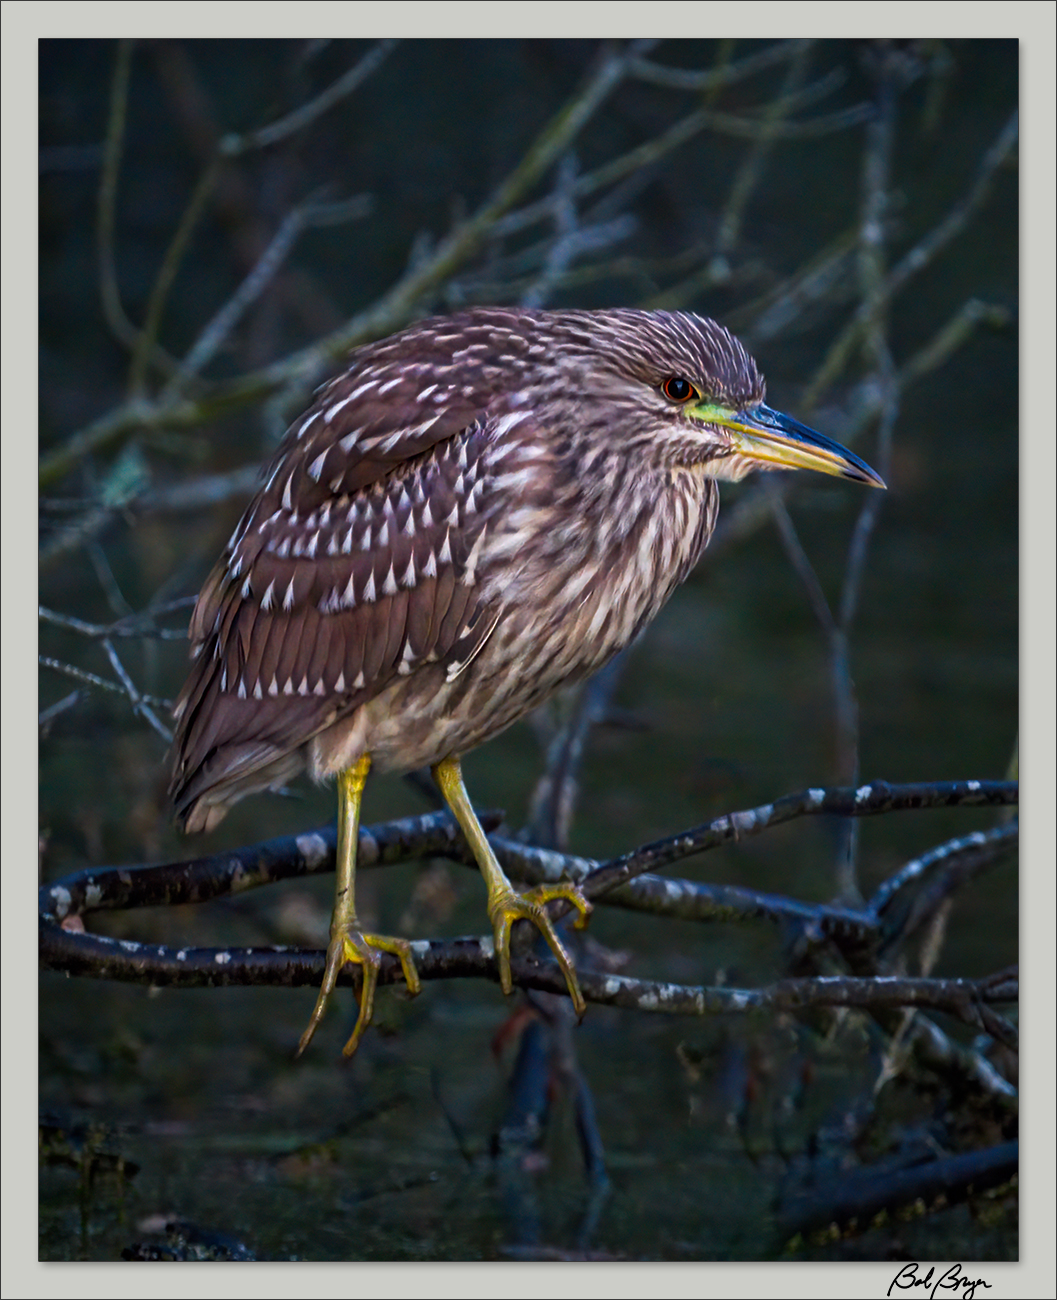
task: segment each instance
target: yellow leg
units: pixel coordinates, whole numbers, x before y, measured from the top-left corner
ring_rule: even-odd
[[[365,754],[354,766],[338,774],[339,803],[335,899],[323,982],[308,1025],[299,1042],[297,1057],[306,1049],[322,1019],[327,1002],[342,968],[347,963],[359,964],[363,970],[357,1023],[342,1053],[348,1058],[355,1052],[364,1031],[371,1020],[381,952],[387,952],[399,957],[409,992],[414,997],[420,990],[420,981],[411,956],[410,944],[405,940],[364,933],[360,930],[354,903],[355,864],[361,801],[371,759]]]
[[[545,909],[545,904],[551,900],[562,899],[572,903],[579,913],[574,928],[584,929],[591,906],[577,885],[570,883],[536,886],[523,895],[516,893],[497,860],[471,805],[462,777],[458,758],[449,757],[434,766],[433,773],[445,799],[460,825],[483,875],[488,889],[488,914],[493,926],[496,957],[502,990],[507,995],[513,990],[510,962],[510,933],[513,923],[521,918],[531,921],[543,935],[564,974],[572,1002],[578,1016],[582,1016],[586,1008],[573,965]]]

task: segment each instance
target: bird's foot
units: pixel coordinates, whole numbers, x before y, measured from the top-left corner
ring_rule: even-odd
[[[371,1021],[382,953],[390,953],[399,959],[410,996],[417,996],[422,986],[412,958],[410,942],[401,939],[365,933],[353,928],[343,926],[334,933],[328,946],[324,978],[309,1024],[302,1035],[295,1055],[300,1056],[309,1044],[323,1016],[327,1002],[342,968],[347,964],[359,964],[363,970],[359,999],[359,1013],[353,1033],[343,1048],[343,1055],[350,1058],[356,1051],[363,1033]]]
[[[488,911],[493,926],[496,959],[503,993],[510,995],[513,986],[510,961],[510,937],[512,925],[519,920],[528,920],[539,930],[553,953],[565,977],[571,1000],[578,1017],[582,1017],[586,1009],[573,964],[560,939],[546,910],[546,903],[559,899],[571,903],[579,914],[573,927],[577,929],[584,929],[592,907],[579,886],[571,883],[538,885],[521,895],[510,889],[499,891],[490,899]]]

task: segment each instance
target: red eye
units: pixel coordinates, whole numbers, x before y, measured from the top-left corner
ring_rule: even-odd
[[[684,404],[691,400],[699,397],[698,392],[690,382],[683,377],[669,377],[661,386],[661,390],[664,396],[673,403]]]

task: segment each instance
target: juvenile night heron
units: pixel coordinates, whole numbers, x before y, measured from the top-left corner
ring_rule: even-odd
[[[194,667],[178,701],[170,792],[179,822],[188,832],[214,828],[230,805],[248,794],[283,785],[305,767],[315,779],[337,777],[339,808],[336,895],[323,984],[299,1051],[310,1041],[343,965],[362,966],[359,1017],[344,1054],[352,1055],[370,1019],[382,952],[397,955],[412,994],[420,983],[406,940],[362,932],[354,903],[355,854],[362,793],[370,765],[404,772],[429,765],[485,876],[501,987],[511,992],[510,926],[525,917],[541,931],[563,972],[576,1011],[585,1010],[575,971],[545,909],[549,900],[568,900],[583,925],[591,908],[577,885],[565,882],[515,893],[486,840],[463,785],[459,757],[531,711],[561,686],[594,672],[631,641],[658,612],[704,550],[716,522],[719,479],[738,480],[754,469],[811,469],[883,487],[880,477],[847,449],[764,405],[764,381],[743,346],[717,323],[691,314],[629,310],[551,312],[493,307],[430,320],[352,352],[347,369],[320,389],[312,406],[287,432],[266,477],[200,594],[189,626]]]

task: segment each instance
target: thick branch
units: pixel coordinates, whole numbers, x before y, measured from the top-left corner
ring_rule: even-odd
[[[986,1149],[946,1157],[902,1168],[862,1169],[824,1180],[824,1184],[789,1198],[780,1213],[780,1224],[786,1237],[820,1233],[825,1241],[837,1234],[851,1234],[885,1222],[888,1216],[907,1219],[918,1218],[932,1210],[945,1210],[961,1202],[1011,1182],[1017,1178],[1019,1155],[1018,1142],[1009,1142]],[[953,1287],[953,1281],[940,1280],[939,1286]]]
[[[820,1007],[888,1010],[916,1006],[945,1012],[980,1030],[987,1030],[978,1010],[981,1004],[1010,1002],[1019,996],[1016,975],[1003,971],[1001,979],[970,980],[829,978],[784,980],[757,990],[704,986],[688,986],[580,971],[579,982],[586,1001],[634,1010],[696,1016],[780,1011],[797,1012]],[[287,986],[317,985],[323,977],[326,954],[301,948],[219,949],[146,944],[64,929],[42,914],[40,925],[41,967],[71,974],[174,987]],[[499,981],[491,937],[449,940],[421,940],[410,944],[421,979],[482,978]],[[526,953],[511,963],[516,984],[556,995],[568,994],[564,976],[555,963],[542,964]],[[386,954],[378,977],[381,984],[401,984],[403,977],[399,960]],[[338,982],[356,985],[360,973],[345,968]]]
[[[283,837],[181,863],[134,868],[110,867],[83,871],[41,887],[39,894],[40,916],[54,922],[100,910],[199,903],[283,880],[334,871],[336,828],[331,826],[293,836]],[[463,844],[461,833],[448,813],[434,813],[359,829],[358,866],[368,867],[442,855],[457,855]],[[486,830],[496,827],[503,818],[500,813],[486,812],[479,816]]]

